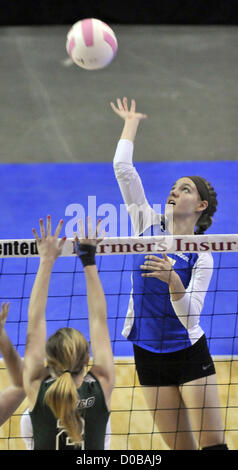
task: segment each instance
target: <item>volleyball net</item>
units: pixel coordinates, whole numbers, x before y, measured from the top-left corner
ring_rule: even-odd
[[[116,385],[113,393],[111,419],[111,449],[154,449],[165,448],[162,434],[153,421],[153,415],[146,405],[135,370],[132,344],[122,336],[122,332],[131,292],[131,279],[134,255],[172,253],[180,256],[187,253],[212,253],[214,261],[213,275],[205,299],[200,319],[200,326],[205,332],[210,352],[215,362],[218,382],[222,414],[227,443],[231,449],[237,449],[238,433],[238,327],[237,319],[238,303],[237,275],[238,271],[238,234],[215,235],[188,236],[131,237],[105,238],[97,247],[96,263],[107,301],[108,323],[116,367]],[[21,356],[24,356],[27,326],[27,312],[31,291],[39,263],[39,257],[35,240],[0,240],[0,301],[11,302],[6,328],[9,337]],[[69,326],[79,329],[89,341],[89,333],[86,283],[81,262],[74,253],[72,239],[67,239],[62,254],[54,264],[49,291],[46,315],[48,337],[59,328]],[[0,428],[0,449],[26,449],[20,434],[20,417],[27,406],[24,402],[10,420]],[[1,361],[0,380],[0,390],[4,388],[7,374]],[[196,428],[195,433],[199,434],[200,430]]]

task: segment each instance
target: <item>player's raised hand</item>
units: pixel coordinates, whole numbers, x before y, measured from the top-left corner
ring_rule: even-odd
[[[136,103],[135,98],[131,100],[130,108],[128,105],[128,101],[127,97],[124,97],[122,101],[120,98],[117,98],[117,107],[112,101],[110,104],[113,111],[120,117],[124,120],[130,119],[134,119],[139,120],[147,118],[146,114],[136,112]]]
[[[40,219],[39,223],[40,225],[40,230],[41,238],[39,236],[34,228],[32,230],[36,240],[37,244],[38,251],[41,259],[52,260],[50,261],[55,261],[60,254],[61,254],[64,243],[65,243],[66,237],[64,237],[61,239],[58,238],[63,225],[63,220],[60,220],[55,231],[54,235],[51,234],[51,216],[47,216],[46,231],[45,228],[43,219]]]
[[[77,233],[74,234],[75,238],[74,241],[75,245],[75,249],[78,243],[88,245],[93,245],[95,246],[100,243],[103,239],[105,235],[105,229],[103,232],[101,236],[99,238],[98,234],[99,235],[101,220],[98,221],[97,224],[95,232],[93,233],[91,217],[89,216],[88,215],[87,222],[87,235],[85,235],[85,230],[84,225],[82,219],[79,220],[80,239],[78,239]],[[74,250],[77,251],[77,249]]]

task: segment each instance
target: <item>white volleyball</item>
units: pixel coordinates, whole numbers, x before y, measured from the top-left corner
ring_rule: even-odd
[[[110,64],[116,54],[118,46],[117,39],[112,29],[105,23],[98,19],[92,18],[88,18],[76,22],[71,28],[67,35],[66,49],[69,55],[72,59],[74,63],[83,68],[89,70],[94,70],[103,68]]]

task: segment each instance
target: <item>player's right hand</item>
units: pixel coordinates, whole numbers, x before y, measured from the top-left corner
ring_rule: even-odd
[[[110,103],[113,111],[120,117],[124,120],[129,119],[134,119],[139,120],[147,118],[147,115],[145,114],[140,113],[136,112],[136,103],[135,98],[131,100],[130,110],[128,107],[128,101],[127,97],[124,97],[123,100],[117,98],[117,106],[112,102]]]
[[[67,237],[63,237],[60,241],[58,238],[63,224],[63,219],[60,220],[53,236],[51,233],[51,216],[48,215],[47,218],[46,230],[45,230],[43,218],[39,220],[41,239],[34,228],[32,230],[37,243],[38,251],[41,259],[45,259],[49,261],[53,261],[54,262],[61,253],[64,244]]]

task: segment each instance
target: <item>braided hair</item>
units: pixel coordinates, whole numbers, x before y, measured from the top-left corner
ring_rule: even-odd
[[[195,235],[200,235],[204,233],[211,225],[213,221],[213,216],[217,209],[217,194],[214,189],[212,185],[205,179],[201,177],[197,176],[188,176],[195,184],[197,188],[199,194],[202,200],[207,200],[208,206],[202,213],[196,223],[196,228]]]

